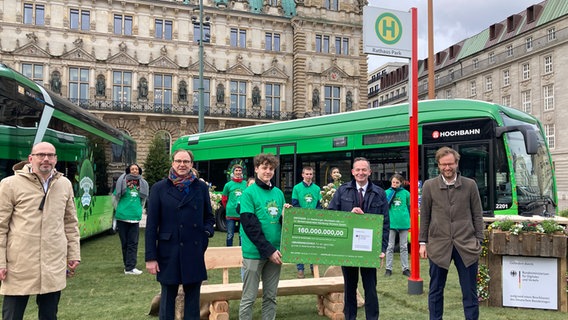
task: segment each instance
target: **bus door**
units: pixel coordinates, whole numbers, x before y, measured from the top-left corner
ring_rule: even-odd
[[[443,146],[448,146],[459,152],[460,158],[458,169],[461,175],[475,180],[480,194],[484,215],[492,215],[493,209],[492,203],[494,203],[494,190],[492,182],[494,178],[492,174],[493,170],[493,160],[490,151],[491,149],[489,141],[477,141],[475,142],[453,143],[445,145],[428,145],[423,148],[425,164],[423,171],[425,174],[425,179],[433,178],[439,175],[439,172],[435,157],[436,151]]]
[[[272,182],[283,191],[285,195],[291,195],[293,187],[296,183],[297,155],[297,148],[296,143],[291,143],[287,144],[267,145],[262,146],[261,151],[263,153],[271,153],[279,157],[280,163],[279,168],[276,168],[275,174]]]

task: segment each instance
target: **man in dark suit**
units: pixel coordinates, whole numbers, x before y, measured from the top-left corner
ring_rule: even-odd
[[[202,281],[207,279],[204,255],[208,245],[208,238],[213,236],[214,217],[212,211],[208,187],[205,183],[199,180],[191,170],[193,162],[193,154],[188,150],[177,150],[173,156],[172,167],[167,178],[154,184],[150,192],[146,230],[146,252],[145,257],[147,270],[151,274],[157,275],[157,280],[161,285],[161,294],[159,316],[160,320],[173,320],[175,312],[175,299],[177,295],[179,284],[183,285],[185,294],[184,319],[198,320],[200,316],[200,289]]]
[[[380,257],[382,262],[388,245],[389,227],[389,206],[386,197],[385,191],[371,182],[369,178],[371,174],[370,162],[365,158],[359,157],[354,159],[352,173],[354,180],[344,184],[339,187],[333,197],[328,207],[331,210],[348,211],[358,214],[379,214],[384,215],[382,233],[382,245]],[[361,267],[344,267],[342,269],[344,280],[344,314],[346,320],[355,320],[357,316],[357,288],[360,272],[365,294],[365,311],[367,320],[375,320],[379,319],[379,305],[377,292],[376,288],[377,284],[377,272],[376,268]]]

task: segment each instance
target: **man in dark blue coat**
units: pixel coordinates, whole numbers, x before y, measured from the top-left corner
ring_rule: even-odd
[[[381,262],[384,258],[388,244],[389,228],[389,208],[385,191],[371,182],[369,178],[371,174],[370,162],[365,158],[359,157],[354,159],[352,173],[354,180],[340,186],[337,190],[328,207],[331,210],[348,211],[358,214],[379,214],[383,215],[382,242],[381,255],[380,253]],[[361,267],[342,267],[344,282],[344,314],[346,320],[355,320],[357,316],[357,288],[360,272],[364,289],[365,301],[365,311],[367,320],[375,320],[379,319],[379,308],[378,297],[376,289],[377,283],[377,272],[376,268]]]
[[[208,186],[197,178],[191,170],[193,163],[193,154],[188,150],[177,150],[173,156],[172,167],[167,178],[154,184],[151,189],[148,205],[148,213],[146,227],[146,250],[145,257],[147,270],[151,274],[157,275],[157,280],[161,285],[161,296],[159,312],[159,320],[173,320],[175,312],[175,299],[177,295],[179,284],[183,285],[185,294],[184,319],[198,320],[200,305],[199,301],[201,284],[207,277],[204,255],[208,245],[208,238],[213,236],[214,217],[212,211]]]

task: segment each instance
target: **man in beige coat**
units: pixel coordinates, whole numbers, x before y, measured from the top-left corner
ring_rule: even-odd
[[[476,281],[479,257],[481,250],[481,244],[484,238],[483,232],[484,226],[481,202],[477,186],[474,180],[461,176],[457,170],[460,157],[459,152],[447,147],[442,147],[436,153],[436,160],[440,175],[425,182],[422,191],[419,240],[420,244],[420,257],[430,259],[430,280],[428,301],[430,320],[441,320],[443,316],[444,298],[444,290],[449,267],[452,260],[457,269],[461,288],[465,320],[477,320],[479,316],[479,310]]]
[[[57,312],[61,291],[66,285],[66,269],[74,270],[80,263],[80,238],[73,191],[71,182],[55,169],[57,158],[55,147],[48,142],[40,142],[33,147],[27,163],[22,162],[14,166],[15,174],[0,181],[0,277],[1,283],[0,294],[4,295],[2,310],[2,319],[22,319],[30,295],[37,295],[39,319],[57,319]]]

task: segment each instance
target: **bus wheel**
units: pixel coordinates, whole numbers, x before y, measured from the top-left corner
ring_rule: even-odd
[[[227,232],[226,217],[225,207],[221,206],[216,212],[215,214],[216,226],[216,230],[223,232]]]

